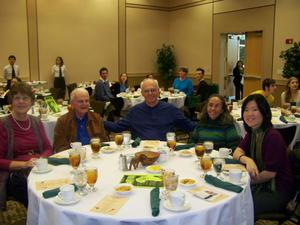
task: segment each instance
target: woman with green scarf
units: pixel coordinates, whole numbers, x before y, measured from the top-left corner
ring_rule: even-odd
[[[243,103],[242,108],[242,117],[247,134],[234,152],[233,158],[244,164],[251,178],[251,187],[254,205],[254,214],[256,215],[266,212],[272,212],[284,210],[288,202],[293,195],[293,179],[292,172],[287,152],[287,147],[281,135],[273,126],[271,122],[272,117],[269,105],[264,97],[258,94],[254,94],[247,97]]]

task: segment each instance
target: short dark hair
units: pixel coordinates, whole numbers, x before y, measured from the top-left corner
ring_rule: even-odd
[[[203,75],[205,74],[205,70],[199,67],[199,68],[196,69],[196,71],[201,71]]]
[[[99,71],[99,72],[101,75],[103,71],[107,71],[108,73],[108,69],[106,67],[102,67]]]
[[[34,94],[30,85],[24,82],[19,82],[15,84],[9,92],[8,100],[11,105],[14,96],[20,93],[26,95],[31,98],[32,103],[34,102],[35,98]]]
[[[262,83],[262,88],[264,91],[267,87],[271,87],[270,86],[275,84],[276,83],[274,79],[268,78],[266,79],[264,79]]]
[[[16,60],[16,57],[13,55],[11,55],[7,58],[9,59],[7,60],[12,59]]]
[[[179,71],[182,71],[187,74],[188,72],[188,68],[186,67],[181,67],[180,66]]]
[[[271,121],[272,117],[271,110],[269,105],[267,101],[263,95],[259,94],[252,94],[254,95],[249,95],[244,101],[242,106],[242,110],[241,114],[245,129],[248,133],[251,133],[252,132],[252,128],[247,125],[244,119],[244,117],[243,115],[245,110],[248,103],[252,101],[255,101],[260,112],[263,117],[263,121],[261,125],[261,129],[264,131],[265,131],[269,128],[274,126],[273,125]]]

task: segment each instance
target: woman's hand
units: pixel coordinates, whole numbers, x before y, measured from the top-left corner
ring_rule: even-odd
[[[247,157],[246,164],[246,168],[252,178],[254,178],[259,175],[259,172],[256,164],[251,158]]]

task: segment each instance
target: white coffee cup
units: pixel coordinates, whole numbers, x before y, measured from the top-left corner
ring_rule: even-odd
[[[185,194],[183,192],[179,191],[174,191],[170,192],[169,196],[169,200],[171,204],[174,208],[179,208],[183,206],[185,202]]]
[[[232,149],[226,148],[219,148],[219,156],[223,158],[226,158],[232,153]]]
[[[74,199],[75,189],[73,185],[67,184],[68,185],[64,185],[60,187],[60,192],[58,193],[58,197],[65,202],[69,202],[73,200]]]
[[[71,148],[75,150],[76,149],[81,149],[82,145],[82,143],[80,142],[73,142],[71,143],[70,144]]]
[[[48,166],[48,159],[46,158],[40,158],[36,160],[35,163],[36,167],[38,171],[43,171],[47,170]]]
[[[229,180],[231,183],[238,184],[240,183],[242,175],[242,171],[239,169],[230,169],[229,172]]]

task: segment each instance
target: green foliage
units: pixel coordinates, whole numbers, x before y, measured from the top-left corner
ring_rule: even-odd
[[[293,46],[288,49],[284,51],[281,51],[280,55],[280,59],[281,58],[285,61],[283,69],[283,77],[288,78],[292,77],[293,76],[300,78],[300,42],[295,42]]]
[[[156,50],[157,58],[157,60],[156,60],[158,72],[161,76],[164,81],[169,81],[173,80],[173,77],[175,73],[176,67],[176,60],[174,52],[174,46],[172,45],[168,45],[164,44],[163,43],[162,48]]]

